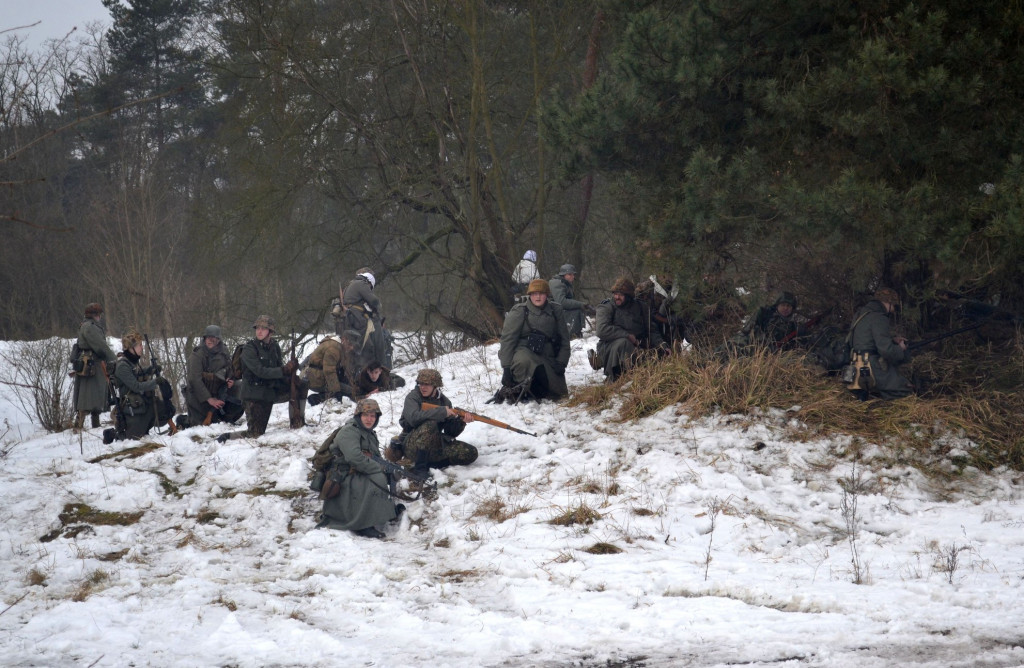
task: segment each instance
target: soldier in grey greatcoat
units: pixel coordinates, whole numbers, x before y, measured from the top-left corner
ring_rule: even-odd
[[[455,438],[463,432],[467,423],[475,420],[472,415],[460,416],[453,408],[452,401],[441,392],[443,381],[439,372],[433,369],[421,369],[417,375],[415,388],[407,395],[399,422],[404,432],[391,441],[386,457],[394,461],[404,456],[416,469],[444,468],[450,465],[469,465],[479,457],[477,448]],[[423,407],[424,402],[437,406],[428,410]]]
[[[377,528],[397,518],[400,509],[392,502],[388,489],[388,480],[381,465],[370,457],[381,457],[378,440],[374,430],[381,414],[377,401],[370,399],[363,399],[357,403],[353,420],[340,429],[329,447],[330,452],[333,457],[327,476],[339,476],[340,490],[336,497],[325,499],[322,510],[323,518],[321,525],[334,529],[354,531],[358,535],[371,538],[383,538],[384,534]]]
[[[892,288],[880,288],[873,294],[873,299],[858,311],[854,317],[854,323],[850,337],[850,345],[854,355],[865,355],[869,364],[873,387],[883,399],[895,399],[909,396],[913,391],[913,386],[898,370],[899,365],[910,360],[905,338],[891,335],[889,317],[899,305],[899,296]],[[866,391],[858,390],[861,399],[866,399]]]
[[[183,392],[188,414],[186,419],[178,419],[178,428],[222,422],[233,422],[241,417],[243,411],[241,401],[238,397],[240,388],[233,379],[231,357],[225,348],[221,339],[221,327],[211,324],[204,330],[202,342],[194,348],[187,361],[186,378]]]
[[[604,374],[608,382],[612,382],[632,366],[635,352],[639,349],[655,349],[663,346],[663,341],[659,329],[652,320],[652,316],[649,306],[634,299],[635,287],[632,281],[624,277],[618,279],[612,287],[612,298],[603,300],[597,307],[596,324],[595,328],[599,341],[597,348],[597,355],[602,362]]]
[[[85,318],[80,328],[77,343],[80,358],[84,356],[92,358],[92,368],[89,376],[76,375],[74,385],[74,401],[76,410],[75,429],[82,429],[86,414],[91,415],[91,425],[94,429],[100,426],[99,415],[109,408],[109,375],[113,373],[116,356],[107,343],[106,331],[102,323],[103,307],[97,303],[89,303],[85,309]]]
[[[584,302],[575,299],[573,287],[577,272],[573,264],[563,264],[560,269],[558,275],[549,280],[549,286],[551,293],[551,301],[561,306],[565,314],[568,332],[572,338],[579,338],[582,334],[586,311],[591,310],[589,305]]]
[[[568,390],[564,374],[571,352],[569,335],[563,308],[549,300],[550,290],[547,280],[539,279],[532,280],[527,288],[528,300],[514,305],[506,316],[500,338],[499,361],[503,371],[502,388],[524,387],[537,400],[547,398],[558,399],[567,395]],[[497,394],[495,400],[503,399]]]
[[[217,441],[224,442],[230,438],[262,436],[266,430],[275,403],[285,403],[289,401],[290,381],[298,366],[294,359],[284,363],[282,349],[274,337],[274,321],[269,315],[260,315],[254,322],[255,337],[246,343],[241,354],[242,378],[241,398],[247,421],[247,430],[240,432],[231,432],[219,435]],[[306,400],[307,384],[301,380],[300,404],[303,414]]]
[[[370,268],[365,267],[358,269],[357,274],[343,291],[344,327],[356,334],[351,367],[360,370],[373,360],[386,367],[391,363],[388,357],[388,335],[384,329],[381,302],[374,292],[376,280]]]

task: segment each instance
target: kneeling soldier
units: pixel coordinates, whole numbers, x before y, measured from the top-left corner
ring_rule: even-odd
[[[390,460],[395,461],[403,455],[416,469],[442,468],[452,465],[469,465],[478,458],[477,448],[456,439],[465,428],[466,423],[474,420],[471,414],[461,418],[453,408],[452,402],[439,389],[444,385],[440,373],[432,369],[422,369],[418,374],[416,380],[417,387],[407,395],[399,422],[403,430],[401,435],[393,439],[385,455]],[[436,408],[424,410],[423,403],[436,404]]]

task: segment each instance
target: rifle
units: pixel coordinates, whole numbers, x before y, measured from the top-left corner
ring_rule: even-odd
[[[958,334],[976,329],[987,323],[983,321],[945,332],[936,336],[907,344],[906,349],[907,352],[923,347],[927,345],[953,336]]]
[[[474,420],[512,431],[516,433],[537,437],[537,434],[532,433],[519,429],[501,421],[478,414],[474,413],[458,408],[452,408],[460,417],[472,416]],[[437,408],[444,408],[446,407],[425,402],[422,405],[423,410],[431,410]]]
[[[437,497],[437,483],[432,481],[428,470],[411,469],[389,461],[378,455],[372,455],[365,453],[372,460],[381,466],[388,480],[389,487],[388,492],[392,497],[407,501],[416,501],[425,493],[428,499]],[[419,489],[417,496],[413,497],[397,489],[397,481],[404,478],[417,485]]]
[[[154,371],[154,377],[158,379],[157,385],[154,390],[154,417],[155,421],[160,422],[160,407],[163,406],[164,411],[168,416],[166,422],[170,435],[174,435],[178,431],[173,419],[174,412],[170,397],[164,397],[159,381],[162,377],[161,370],[152,348],[147,334],[143,334],[146,347],[150,354],[151,366]],[[171,410],[166,410],[169,406]]]
[[[289,410],[289,420],[290,428],[295,429],[302,427],[305,423],[300,404],[298,370],[298,361],[296,355],[296,343],[294,329],[291,335],[292,343],[290,355],[290,361],[295,362],[295,368],[290,377],[288,406]]]
[[[820,323],[820,321],[834,310],[834,305],[820,312],[812,318],[802,325],[806,334]],[[780,350],[789,342],[796,338],[800,331],[800,327],[797,326],[780,340],[775,343],[775,349]]]

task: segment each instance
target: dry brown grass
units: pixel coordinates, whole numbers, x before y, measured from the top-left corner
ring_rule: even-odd
[[[623,552],[623,550],[613,544],[605,542],[598,542],[591,546],[582,550],[591,554],[617,554]]]
[[[562,526],[581,525],[590,525],[602,517],[599,513],[583,503],[568,507],[560,511],[556,516],[549,520],[550,524]]]
[[[501,523],[518,515],[528,511],[529,508],[514,502],[508,503],[499,496],[493,496],[480,502],[472,514],[473,517],[483,517],[496,523]]]
[[[805,364],[799,353],[775,353],[757,349],[751,355],[722,361],[709,354],[691,353],[673,356],[637,366],[615,384],[577,390],[569,405],[588,404],[596,410],[608,408],[616,392],[623,396],[618,418],[624,422],[649,416],[668,406],[676,406],[679,413],[698,418],[719,414],[757,415],[770,408],[783,409],[799,406],[794,416],[806,426],[792,435],[796,438],[845,434],[897,448],[911,455],[929,450],[949,435],[966,437],[978,445],[963,463],[987,469],[1003,465],[1024,471],[1024,435],[1020,427],[1024,413],[1024,394],[1017,391],[1024,379],[1024,345],[1018,342],[1001,347],[944,349],[944,358],[930,352],[915,358],[906,372],[921,382],[921,395],[899,400],[857,402],[837,379]]]

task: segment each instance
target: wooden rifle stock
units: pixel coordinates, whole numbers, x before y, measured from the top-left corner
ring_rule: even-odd
[[[298,361],[296,355],[296,343],[294,331],[292,333],[292,343],[290,355],[290,362],[294,362],[294,370],[290,376],[289,397],[289,420],[290,428],[295,429],[304,426],[304,419],[300,406],[298,379]]]
[[[519,429],[501,421],[478,414],[459,408],[452,408],[460,417],[471,416],[477,421],[494,426],[512,431],[516,433],[537,437],[536,434]],[[421,405],[424,410],[431,410],[437,408],[446,408],[446,407],[425,402]]]
[[[832,306],[821,312],[806,322],[803,326],[804,330],[808,332],[820,323],[821,320],[833,311],[834,306]],[[798,325],[790,332],[775,344],[776,349],[781,349],[789,342],[798,336],[800,327]]]

